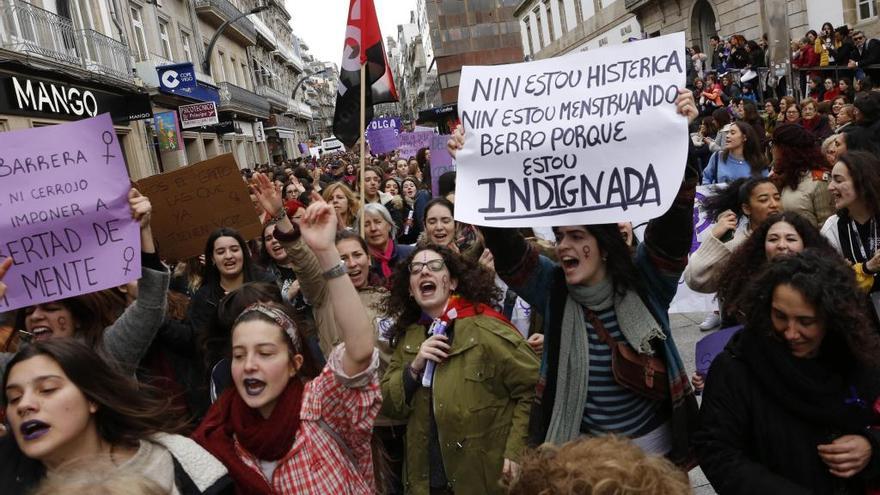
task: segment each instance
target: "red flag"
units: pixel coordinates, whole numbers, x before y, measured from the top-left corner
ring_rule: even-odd
[[[369,122],[373,115],[372,106],[379,103],[394,102],[399,100],[384,47],[373,0],[350,0],[350,6],[334,117],[333,128],[335,136],[348,147],[353,146],[364,132],[360,125],[360,71],[366,67],[366,81],[369,86],[365,96],[366,116],[365,122]]]

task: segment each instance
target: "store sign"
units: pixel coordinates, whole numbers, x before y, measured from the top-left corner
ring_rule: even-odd
[[[166,91],[181,90],[195,88],[197,84],[195,71],[192,63],[183,63],[158,67],[157,68],[159,79],[160,89]]]
[[[185,105],[178,107],[178,111],[180,115],[181,127],[185,129],[207,125],[219,124],[219,122],[216,104],[212,101],[207,102]]]
[[[266,136],[264,131],[263,122],[257,122],[253,125],[255,140],[255,142],[266,142]]]
[[[148,119],[153,116],[149,95],[143,94],[115,94],[98,90],[84,88],[59,82],[20,76],[10,76],[0,79],[0,112],[63,119],[78,119],[94,117],[102,113],[110,113],[114,124],[125,124],[132,120]]]
[[[180,131],[178,127],[177,116],[176,112],[171,111],[169,112],[157,113],[154,117],[154,123],[155,129],[158,139],[159,149],[162,151],[177,151],[181,149],[182,145]]]

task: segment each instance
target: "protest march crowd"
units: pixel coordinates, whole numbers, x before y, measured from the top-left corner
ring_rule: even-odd
[[[871,72],[880,60],[880,41],[828,24],[793,44],[793,62],[804,68],[839,66],[839,80],[807,72],[801,101],[749,84],[746,71],[765,66],[764,52],[756,41],[714,39],[711,53],[692,47],[688,87],[680,90],[674,106],[690,128],[686,169],[672,206],[637,235],[631,224],[565,225],[548,229],[479,227],[455,221],[456,172],[431,178],[431,150],[424,148],[410,158],[394,152],[372,155],[360,177],[358,153],[343,152],[242,170],[263,233],[254,240],[225,225],[207,235],[202,256],[168,261],[151,227],[152,203],[135,187],[128,194],[129,208],[141,231],[141,278],[124,286],[24,307],[10,315],[0,354],[4,423],[0,446],[0,493],[191,494],[675,494],[692,492],[686,472],[698,464],[719,494],[880,494],[880,281],[880,92],[873,91]],[[682,279],[692,291],[717,295],[718,309],[700,326],[704,330],[737,328],[707,371],[688,376],[671,330],[669,308]],[[702,206],[714,224],[694,252],[694,208],[697,185],[711,190]],[[469,137],[458,129],[445,150],[455,157]],[[0,263],[0,281],[12,267],[12,257]]]

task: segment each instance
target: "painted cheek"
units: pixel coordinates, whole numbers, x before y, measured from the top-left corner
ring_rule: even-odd
[[[583,246],[582,250],[583,256],[584,254],[585,259],[589,259],[591,255],[591,248],[588,246]]]

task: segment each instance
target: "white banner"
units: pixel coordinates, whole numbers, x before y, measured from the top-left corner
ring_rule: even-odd
[[[466,136],[465,148],[457,153],[456,219],[471,224],[504,227],[524,227],[606,223],[624,221],[639,223],[661,215],[672,205],[684,172],[688,145],[687,120],[676,113],[674,101],[685,82],[685,38],[683,32],[540,61],[506,65],[463,67],[457,104]]]

